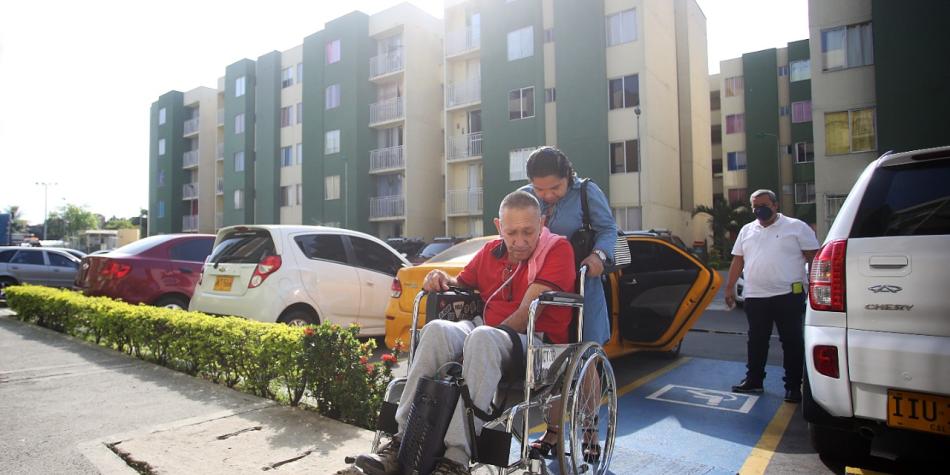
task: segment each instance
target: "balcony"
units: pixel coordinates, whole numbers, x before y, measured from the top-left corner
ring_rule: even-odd
[[[182,232],[196,232],[198,229],[198,215],[183,215],[182,218]]]
[[[405,168],[404,145],[399,146],[370,150],[370,173],[375,173],[387,171],[397,170]]]
[[[217,143],[216,146],[216,160],[219,161],[223,161],[224,157],[224,143]]]
[[[370,197],[370,220],[402,219],[405,215],[405,198],[401,195],[377,197]]]
[[[188,183],[183,185],[182,192],[182,200],[192,200],[198,198],[199,184],[196,182],[192,183]]]
[[[445,37],[445,46],[446,58],[448,58],[477,50],[480,48],[480,32],[468,26],[467,28],[460,30],[448,32]]]
[[[478,215],[482,214],[483,208],[483,188],[469,188],[465,189],[449,190],[446,201],[447,207],[447,214],[451,216],[470,215]]]
[[[186,137],[199,133],[199,118],[195,117],[184,122],[184,131],[183,136]]]
[[[482,156],[482,132],[473,133],[454,136],[448,138],[446,150],[446,157],[447,161],[461,161],[476,158]]]
[[[392,121],[404,119],[403,97],[397,97],[395,98],[387,99],[374,103],[370,104],[370,114],[369,125],[372,126]]]
[[[480,77],[473,77],[462,81],[449,83],[446,88],[446,108],[450,109],[461,106],[474,104],[480,102]]]
[[[199,150],[191,150],[183,153],[182,164],[182,168],[187,169],[194,168],[198,166],[199,158]]]
[[[370,72],[369,79],[371,80],[386,75],[398,72],[404,70],[403,49],[399,48],[391,52],[383,54],[370,58]]]
[[[223,178],[217,178],[216,185],[216,195],[223,195],[224,189],[224,182]]]

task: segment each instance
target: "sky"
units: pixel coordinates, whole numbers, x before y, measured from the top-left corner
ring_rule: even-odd
[[[215,87],[226,66],[242,58],[254,58],[273,50],[284,51],[302,43],[304,37],[323,28],[324,23],[356,9],[371,15],[401,2],[397,0],[350,0],[346,2],[290,0],[164,0],[156,3],[121,0],[45,0],[0,2],[0,211],[17,204],[29,223],[41,223],[44,215],[70,202],[106,216],[132,217],[148,205],[149,106],[168,90],[186,91],[199,86]],[[785,46],[788,42],[808,38],[807,0],[697,0],[707,19],[707,37],[710,74],[718,72],[720,60],[738,57],[743,53]],[[409,0],[435,17],[442,18],[443,0]]]

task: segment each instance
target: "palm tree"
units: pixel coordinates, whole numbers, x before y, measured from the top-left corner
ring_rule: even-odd
[[[23,220],[20,214],[19,207],[18,205],[12,205],[7,208],[7,212],[10,216],[10,232],[20,232],[24,230],[27,224],[25,220]]]
[[[695,216],[702,213],[710,216],[709,222],[713,232],[713,246],[720,256],[727,256],[730,250],[729,246],[730,241],[734,239],[743,225],[753,220],[754,216],[748,205],[740,202],[727,203],[724,199],[716,197],[712,207],[701,205],[695,208],[691,215]]]

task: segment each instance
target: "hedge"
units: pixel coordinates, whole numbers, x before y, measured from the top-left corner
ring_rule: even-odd
[[[233,388],[296,406],[301,403],[315,408],[320,414],[373,430],[386,385],[391,380],[391,367],[397,360],[398,348],[382,357],[381,362],[370,362],[376,341],[357,339],[359,328],[355,325],[347,328],[327,323],[316,326],[297,327],[252,321],[234,317],[217,317],[200,313],[124,303],[104,297],[87,297],[73,291],[26,285],[5,288],[9,306],[16,312],[15,318],[45,327]]]

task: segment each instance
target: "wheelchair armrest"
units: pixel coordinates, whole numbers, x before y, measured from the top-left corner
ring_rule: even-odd
[[[573,293],[556,291],[548,291],[542,293],[538,298],[539,302],[550,303],[554,303],[578,305],[583,304],[584,298],[582,295]]]

